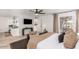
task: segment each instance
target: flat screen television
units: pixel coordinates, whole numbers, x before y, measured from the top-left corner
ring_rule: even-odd
[[[24,19],[24,24],[32,24],[32,19]]]

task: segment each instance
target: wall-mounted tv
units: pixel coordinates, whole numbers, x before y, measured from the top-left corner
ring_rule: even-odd
[[[32,24],[32,19],[24,19],[24,24]]]

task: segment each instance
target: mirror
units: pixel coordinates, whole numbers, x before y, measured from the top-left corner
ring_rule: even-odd
[[[72,17],[70,16],[66,16],[68,17],[60,17],[60,32],[64,32],[68,29],[72,28]]]

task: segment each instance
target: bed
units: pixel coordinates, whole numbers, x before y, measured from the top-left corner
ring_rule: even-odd
[[[47,38],[41,41],[37,44],[37,49],[57,49],[64,48],[62,44],[60,43],[58,43],[58,35],[60,34],[55,33],[54,34]]]
[[[27,46],[28,49],[67,49],[65,48],[63,43],[59,43],[58,40],[59,33],[47,33],[43,35],[30,35],[30,39]],[[76,45],[75,49],[78,49],[79,47],[79,39]]]
[[[47,33],[40,35],[30,35],[30,39],[27,45],[27,48],[30,49],[36,49],[37,48],[37,44],[41,41],[42,41],[54,34],[55,33],[50,32],[48,33]]]
[[[37,49],[67,49],[65,48],[63,43],[59,43],[58,40],[58,38],[59,34],[57,33],[54,34],[44,40],[39,42],[37,45]],[[74,49],[79,49],[79,39],[78,41]]]

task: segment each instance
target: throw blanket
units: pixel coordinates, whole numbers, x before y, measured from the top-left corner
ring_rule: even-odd
[[[43,40],[47,38],[53,34],[54,33],[50,32],[45,34],[39,35],[30,35],[30,39],[27,46],[28,49],[35,49],[36,48],[38,43]]]

